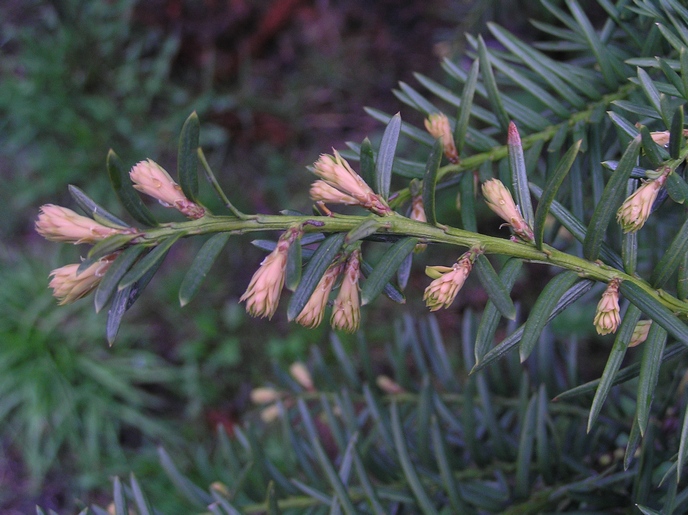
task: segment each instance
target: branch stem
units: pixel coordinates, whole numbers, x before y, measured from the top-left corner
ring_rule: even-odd
[[[600,262],[592,262],[545,245],[541,251],[532,245],[480,234],[452,227],[440,225],[434,226],[395,214],[379,218],[383,222],[375,235],[383,235],[392,240],[396,237],[416,237],[425,242],[451,245],[465,248],[480,247],[487,254],[496,254],[519,258],[530,262],[549,265],[576,272],[581,276],[603,282],[608,282],[615,278],[634,283],[662,305],[682,315],[688,315],[688,303],[677,299],[666,292],[652,288],[646,281]],[[370,219],[370,215],[366,216],[341,215],[331,216],[255,215],[243,219],[227,216],[207,215],[197,220],[165,224],[148,230],[131,243],[154,245],[181,232],[183,236],[210,234],[228,232],[236,235],[267,231],[283,231],[295,225],[302,225],[304,232],[328,233],[347,232]]]

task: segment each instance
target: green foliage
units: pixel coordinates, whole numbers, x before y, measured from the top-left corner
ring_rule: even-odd
[[[250,421],[229,436],[221,426],[214,445],[203,458],[196,458],[195,474],[210,482],[209,490],[201,488],[161,449],[161,461],[181,505],[189,502],[199,514],[208,508],[213,513],[265,513],[273,501],[280,513],[306,513],[332,510],[345,513],[391,513],[395,511],[433,513],[539,513],[543,512],[629,510],[636,504],[661,507],[664,514],[688,501],[688,490],[677,491],[670,466],[678,436],[675,432],[666,440],[659,425],[675,420],[675,414],[664,420],[654,420],[646,429],[643,445],[625,471],[622,462],[624,444],[632,439],[627,430],[634,413],[634,388],[623,387],[610,402],[610,415],[616,422],[602,421],[586,432],[588,412],[578,401],[551,402],[552,395],[574,385],[578,378],[561,373],[577,346],[575,340],[542,340],[524,371],[515,354],[474,374],[468,375],[473,362],[471,339],[480,318],[469,312],[464,315],[463,337],[442,341],[436,319],[431,316],[414,322],[409,316],[396,325],[394,342],[389,350],[390,363],[395,365],[391,378],[383,378],[362,365],[372,360],[364,340],[358,352],[342,354],[343,362],[326,366],[315,347],[309,373],[315,385],[306,391],[281,370],[273,387],[273,398],[258,408],[266,422]],[[666,375],[659,380],[666,393],[657,401],[666,402],[679,386]],[[274,501],[265,497],[270,488],[274,488]],[[449,359],[447,353],[463,355],[463,359]],[[344,370],[360,370],[350,377]]]
[[[91,2],[80,0],[70,0],[56,4],[55,10],[44,4],[27,6],[27,16],[34,15],[34,22],[18,29],[3,21],[3,57],[0,63],[0,115],[3,120],[0,154],[13,157],[5,172],[10,184],[4,188],[3,201],[14,212],[21,211],[83,177],[92,177],[89,186],[93,191],[104,191],[105,182],[101,180],[102,148],[117,147],[129,160],[173,141],[168,127],[182,123],[183,115],[193,109],[204,111],[212,97],[201,82],[185,89],[171,78],[171,67],[179,45],[179,36],[160,37],[156,32],[132,26],[131,17],[136,0],[118,0],[114,2]],[[219,143],[225,139],[222,131],[211,132],[208,126],[205,136]]]
[[[559,25],[535,22],[548,39],[528,45],[494,23],[487,27],[501,49],[469,35],[470,72],[449,59],[442,64],[448,76],[444,83],[417,74],[423,93],[402,82],[394,93],[400,101],[420,114],[457,113],[446,131],[457,137],[458,161],[444,148],[449,164],[439,162],[437,137],[380,110],[367,110],[387,126],[379,146],[351,143],[346,159],[360,159],[364,176],[375,183],[370,189],[340,163],[314,165],[313,171],[349,203],[369,209],[373,214],[332,215],[320,201],[313,217],[289,210],[279,215],[246,215],[234,209],[198,149],[197,117],[193,113],[184,126],[179,148],[179,179],[188,203],[196,197],[198,156],[227,213],[201,216],[109,238],[93,246],[92,255],[139,247],[146,248],[120,276],[108,319],[107,334],[112,342],[124,313],[139,297],[169,250],[185,236],[292,230],[305,233],[290,244],[302,247],[290,257],[306,264],[302,275],[290,273],[291,298],[285,318],[298,320],[308,307],[319,324],[334,280],[325,275],[361,244],[382,256],[374,265],[363,264],[362,305],[382,294],[402,303],[417,292],[403,294],[413,249],[429,244],[470,249],[453,267],[430,267],[428,272],[446,279],[443,295],[461,288],[476,259],[477,276],[491,299],[480,318],[466,308],[448,354],[435,318],[399,321],[386,350],[392,378],[373,372],[372,359],[360,334],[358,359],[351,358],[336,336],[331,341],[336,366],[329,365],[315,349],[309,375],[275,371],[280,384],[261,416],[271,421],[279,413],[278,435],[254,422],[235,427],[233,439],[222,432],[202,474],[221,480],[207,492],[188,479],[161,450],[161,463],[180,494],[199,509],[215,513],[314,512],[528,513],[628,509],[679,513],[688,496],[680,481],[688,450],[688,417],[681,387],[685,364],[660,365],[681,356],[688,347],[687,269],[680,232],[685,223],[685,162],[688,155],[683,106],[688,99],[688,10],[677,0],[599,1],[609,19],[597,30],[576,0],[566,0],[566,10],[546,1],[542,3]],[[599,379],[579,386],[577,337],[555,338],[548,324],[562,312],[575,313],[601,297],[586,340],[595,344],[607,341],[590,335],[616,333],[606,363],[585,364]],[[289,260],[284,244],[261,240],[256,244],[271,252],[244,297],[254,315],[273,317]],[[480,178],[488,205],[512,228],[512,239],[484,234],[470,174]],[[437,223],[437,191],[458,189],[463,227]],[[532,298],[515,288],[522,263],[535,263],[541,271]],[[635,334],[641,315],[652,320],[639,363],[622,366],[631,346],[642,342]],[[428,223],[400,215],[420,190],[410,179],[422,180]],[[195,294],[217,253],[202,250],[189,279]],[[125,509],[121,483],[115,482],[115,507]],[[485,255],[509,258],[497,273]],[[122,173],[112,174],[116,191],[122,192]],[[527,266],[525,279],[535,284],[534,266]],[[136,202],[123,203],[140,220]],[[541,201],[534,211],[530,191]],[[186,280],[179,297],[189,298]],[[591,403],[580,396],[595,391]],[[512,187],[517,206],[505,184]]]
[[[162,392],[173,393],[181,374],[153,352],[136,348],[133,330],[123,335],[122,348],[112,353],[92,343],[102,339],[102,320],[78,305],[55,311],[53,307],[54,301],[45,289],[44,278],[47,268],[44,262],[28,255],[4,255],[0,267],[0,342],[0,422],[0,436],[9,451],[21,455],[34,489],[39,487],[46,473],[59,468],[63,474],[74,474],[74,486],[91,487],[104,479],[102,474],[116,463],[127,462],[130,451],[139,447],[135,440],[179,442],[179,437],[162,415],[170,406]],[[125,432],[135,439],[127,443],[123,440]]]

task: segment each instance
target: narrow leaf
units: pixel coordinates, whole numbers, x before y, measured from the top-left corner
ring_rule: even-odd
[[[304,421],[304,427],[309,437],[310,443],[323,470],[325,475],[336,494],[338,502],[342,504],[343,511],[349,515],[355,515],[356,511],[345,487],[331,462],[316,433],[310,412],[303,399],[299,399],[298,402],[299,413]]]
[[[307,303],[325,272],[330,265],[342,246],[345,237],[345,233],[336,233],[325,239],[320,245],[308,263],[305,269],[300,282],[291,299],[288,306],[287,314],[290,321],[296,318],[301,312]]]
[[[625,186],[638,157],[640,148],[640,137],[636,137],[628,146],[606,186],[599,203],[594,212],[584,242],[584,254],[587,259],[593,261],[597,259],[609,224],[613,217],[619,205],[626,190]]]
[[[538,249],[542,249],[546,217],[549,212],[551,204],[555,199],[559,188],[563,182],[569,171],[580,150],[581,140],[579,140],[571,146],[564,156],[560,159],[556,168],[549,178],[541,196],[540,196],[534,219],[534,226],[535,244]]]
[[[240,219],[246,219],[247,216],[236,208],[228,198],[225,193],[210,166],[201,147],[198,147],[196,151],[197,157],[200,162],[205,175],[206,179],[210,184],[218,197],[234,216]]]
[[[161,259],[149,269],[137,282],[120,290],[118,289],[108,311],[108,318],[106,328],[108,343],[112,345],[116,337],[123,315],[135,302],[141,295],[163,261]]]
[[[169,455],[162,447],[158,447],[158,452],[161,466],[180,494],[181,494],[197,508],[204,508],[213,501],[211,496],[193,483],[179,471]]]
[[[405,304],[406,300],[404,295],[398,287],[391,282],[388,282],[384,287],[382,292],[391,300],[396,303],[401,304]],[[367,278],[373,271],[373,267],[365,261],[361,261],[361,271],[363,272],[363,276]]]
[[[553,469],[553,460],[557,459],[556,454],[551,452],[547,428],[549,420],[548,409],[548,398],[546,388],[544,384],[540,384],[537,397],[536,430],[536,457],[539,471],[546,483],[550,484],[554,482],[555,475]]]
[[[454,138],[458,153],[461,155],[468,130],[470,118],[477,81],[480,68],[480,63],[479,59],[475,59],[471,66],[466,80],[463,87],[460,106],[454,133]]]
[[[268,483],[266,499],[267,513],[270,515],[280,515],[281,512],[278,505],[276,494],[274,481],[271,481]]]
[[[478,277],[490,300],[506,319],[514,320],[516,315],[516,309],[510,296],[509,290],[501,280],[497,274],[486,256],[482,254],[478,256],[475,263],[475,267]]]
[[[683,257],[679,266],[678,274],[677,289],[677,297],[681,300],[685,301],[688,297],[688,252]]]
[[[116,475],[113,480],[113,493],[114,507],[115,515],[129,515],[127,502],[123,487],[120,478]]]
[[[140,245],[127,248],[119,255],[111,265],[101,280],[96,290],[94,297],[95,311],[98,312],[105,306],[115,292],[120,281],[146,248]]]
[[[526,223],[533,228],[534,216],[530,194],[522,144],[518,129],[514,123],[510,122],[508,126],[508,136],[507,141],[509,160],[509,164],[512,176],[513,186],[517,204]]]
[[[494,343],[494,336],[496,332],[501,315],[494,303],[490,300],[486,305],[482,315],[480,323],[477,330],[474,352],[476,362],[480,362],[485,354]],[[522,260],[512,258],[508,260],[501,270],[499,277],[507,292],[510,292],[522,267]]]
[[[526,360],[534,348],[544,328],[550,319],[553,312],[565,293],[570,290],[579,277],[574,271],[565,271],[555,276],[545,287],[535,303],[525,324],[520,346],[520,358],[521,362]]]
[[[467,507],[460,494],[454,477],[452,468],[447,458],[448,452],[445,442],[445,437],[442,433],[436,415],[431,418],[431,435],[432,445],[437,463],[445,490],[449,499],[450,504],[455,513],[467,513]]]
[[[670,173],[665,184],[667,192],[673,201],[679,204],[684,204],[688,198],[688,184],[678,173]]]
[[[79,264],[78,273],[80,273],[91,266],[95,262],[104,257],[123,249],[125,247],[134,239],[139,236],[135,234],[115,234],[104,239],[96,243],[89,251],[86,258]]]
[[[172,245],[182,236],[181,232],[177,234],[166,239],[160,243],[150,252],[137,262],[127,274],[121,280],[118,287],[121,290],[140,280],[149,270],[160,265],[165,258]]]
[[[409,253],[403,261],[397,270],[397,283],[401,291],[405,290],[409,279],[413,261],[413,253]]]
[[[423,205],[427,221],[431,225],[437,225],[435,202],[435,194],[439,167],[442,159],[443,151],[443,146],[442,139],[438,138],[435,142],[429,155],[422,184],[422,191]]]
[[[564,400],[589,393],[595,390],[598,386],[600,381],[597,379],[568,390],[557,395],[555,400]],[[639,375],[640,367],[640,363],[635,363],[620,370],[616,376],[613,385],[619,384],[635,378]],[[688,350],[687,347],[679,343],[667,347],[661,358],[661,362],[665,363],[682,355]]]
[[[566,3],[574,17],[577,23],[577,27],[583,34],[595,56],[607,86],[612,87],[616,87],[617,81],[615,77],[616,73],[616,68],[621,64],[616,62],[616,58],[602,41],[581,6],[574,0],[567,0]]]
[[[662,288],[666,282],[676,270],[688,251],[688,219],[683,225],[670,244],[666,249],[661,259],[654,269],[650,278],[650,282],[654,288]]]
[[[487,48],[481,35],[478,39],[478,54],[483,81],[492,110],[496,115],[500,126],[503,131],[507,131],[510,120],[502,102],[501,96],[498,90],[497,86],[491,66]]]
[[[107,156],[106,165],[112,187],[121,204],[132,217],[139,222],[147,226],[155,226],[157,223],[154,217],[138,195],[131,182],[128,171],[124,166],[120,159],[114,151],[110,149]]]
[[[218,256],[228,242],[230,235],[229,233],[221,233],[213,236],[205,242],[195,257],[186,274],[181,284],[179,292],[179,300],[182,307],[188,304],[198,292],[203,281]],[[300,245],[293,245],[297,247],[300,249]]]
[[[684,115],[684,109],[682,104],[675,111],[671,121],[669,151],[670,156],[674,159],[678,159],[680,155],[682,147],[685,141],[685,136],[683,135]]]
[[[376,192],[382,196],[385,200],[388,199],[391,180],[392,169],[401,127],[401,115],[398,113],[391,118],[382,136],[375,169],[376,184]]]
[[[646,71],[641,68],[637,68],[637,76],[642,89],[650,104],[658,114],[662,115],[662,111],[660,105],[660,94]],[[666,123],[668,120],[665,120],[665,125]]]
[[[291,291],[295,291],[301,279],[303,262],[302,264],[303,255],[302,254],[302,245],[300,241],[294,241],[288,248],[285,275],[285,287]]]
[[[177,170],[178,172],[178,180],[183,192],[189,200],[195,201],[198,194],[198,182],[197,171],[198,161],[197,150],[199,146],[199,141],[200,125],[197,113],[194,111],[187,119],[182,128],[179,141]]]
[[[363,141],[360,148],[360,168],[361,176],[366,183],[366,184],[371,185],[375,184],[375,161],[373,149],[370,140],[366,137]]]
[[[530,471],[536,430],[537,396],[533,396],[529,401],[528,406],[521,428],[516,465],[516,473],[514,493],[518,498],[527,498],[530,492]]]
[[[384,515],[386,513],[381,504],[376,491],[376,488],[373,484],[368,475],[364,464],[357,449],[354,448],[353,453],[354,463],[357,475],[358,476],[364,491],[369,501],[374,514],[377,515]]]
[[[669,155],[664,148],[657,144],[652,138],[651,132],[649,130],[646,125],[641,125],[640,130],[643,150],[645,154],[655,168],[659,167],[663,161],[669,158]]]
[[[122,317],[130,305],[130,299],[133,289],[132,285],[116,291],[116,292],[108,312],[108,317],[106,325],[106,335],[109,345],[113,345],[121,323]]]
[[[515,347],[520,341],[525,329],[525,323],[486,354],[480,362],[476,363],[470,372],[470,374],[476,373],[491,363],[503,356]],[[548,318],[547,322],[550,321],[590,290],[595,281],[590,280],[581,280],[569,289],[561,298]]]
[[[637,399],[637,418],[641,435],[644,435],[649,420],[653,398],[656,390],[658,377],[667,337],[666,331],[657,324],[653,323],[650,328],[644,347],[639,377]]]
[[[391,405],[392,429],[395,447],[406,480],[411,490],[416,498],[423,513],[427,515],[432,515],[438,513],[429,496],[422,484],[419,476],[414,466],[405,441],[405,432],[402,426],[397,402],[393,401]]]
[[[679,448],[677,460],[677,481],[680,482],[681,478],[681,473],[684,469],[688,461],[688,409],[686,409],[683,420],[681,431]]]
[[[650,296],[647,292],[637,285],[629,281],[623,281],[620,286],[620,291],[622,295],[639,308],[645,314],[664,328],[667,332],[684,345],[688,345],[688,327],[682,322],[666,307]]]
[[[154,513],[153,509],[147,497],[141,488],[134,474],[132,472],[130,475],[130,484],[134,500],[136,504],[136,511],[138,515],[153,515]]]
[[[383,290],[385,286],[394,275],[399,267],[407,257],[413,250],[418,241],[418,238],[403,238],[390,247],[381,258],[379,262],[367,278],[361,290],[361,301],[362,305],[366,305],[375,299]]]
[[[624,133],[631,138],[638,136],[639,132],[635,125],[625,118],[617,113],[613,111],[608,111],[607,113],[609,117],[616,126]]]
[[[464,172],[460,180],[459,191],[461,221],[463,229],[468,231],[477,232],[477,224],[475,202],[475,186],[473,173],[469,172]]]
[[[589,414],[587,428],[588,433],[591,431],[597,419],[603,405],[610,391],[620,367],[622,361],[625,355],[634,329],[640,317],[640,311],[636,306],[630,305],[625,314],[622,322],[617,331],[617,334],[599,384],[592,402]]]
[[[638,422],[637,418],[634,418],[630,433],[628,439],[624,456],[624,470],[628,470],[634,458],[639,445],[642,439]]]
[[[682,47],[680,51],[680,62],[681,76],[682,78],[684,91],[688,92],[688,48]]]
[[[344,244],[347,245],[366,238],[376,233],[384,224],[379,221],[379,217],[371,217],[364,220],[358,225],[351,229],[346,235],[344,240]]]
[[[127,228],[128,224],[113,215],[99,205],[89,197],[79,188],[73,185],[69,185],[68,190],[72,197],[80,208],[89,216],[104,224],[117,228]]]

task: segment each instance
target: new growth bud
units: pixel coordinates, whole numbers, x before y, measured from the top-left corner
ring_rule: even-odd
[[[314,164],[312,170],[326,185],[340,193],[338,195],[330,189],[323,186],[320,181],[316,181],[311,190],[311,196],[313,200],[327,202],[359,205],[381,216],[392,214],[392,211],[382,198],[375,193],[339,154],[335,149],[333,155],[323,154]]]
[[[658,178],[648,181],[643,184],[631,195],[626,199],[617,212],[617,220],[625,233],[634,232],[638,231],[645,223],[649,217],[653,205],[661,188],[662,188],[666,181],[671,169],[667,168]]]
[[[290,245],[302,235],[301,227],[294,227],[287,230],[280,238],[274,250],[262,261],[260,266],[253,276],[246,291],[240,298],[240,302],[246,301],[246,310],[253,317],[265,317],[272,318],[277,308],[284,283],[288,249]]]
[[[290,366],[289,371],[291,375],[302,387],[308,391],[314,391],[314,384],[310,372],[306,366],[301,362],[295,362]]]
[[[64,266],[54,270],[50,274],[51,280],[48,286],[53,289],[53,294],[59,301],[59,305],[69,304],[89,294],[92,290],[96,288],[114,260],[117,256],[116,252],[99,260],[84,270],[78,273],[79,264],[72,264]]]
[[[310,193],[311,200],[334,204],[357,205],[360,203],[354,197],[342,192],[329,184],[324,180],[316,180],[311,186],[309,194]]]
[[[413,195],[412,199],[411,212],[409,218],[413,220],[425,223],[427,222],[427,219],[424,207],[423,199],[421,195]],[[427,247],[427,243],[417,243],[414,249],[415,253],[423,252]]]
[[[652,324],[652,320],[641,320],[637,322],[637,323],[632,334],[628,347],[634,347],[639,345],[644,342],[647,338]]]
[[[598,304],[594,321],[595,328],[598,334],[603,335],[615,333],[621,321],[620,317],[619,298],[618,290],[619,292],[620,279],[616,278],[610,281]]]
[[[181,188],[163,168],[153,161],[149,159],[138,163],[130,170],[130,177],[134,185],[134,188],[156,199],[161,204],[166,207],[174,207],[190,219],[199,219],[205,215],[205,209],[201,206],[190,200],[183,193]]]
[[[118,229],[105,226],[87,217],[78,214],[72,210],[64,207],[48,204],[40,207],[40,213],[35,225],[36,231],[42,236],[50,241],[65,242],[76,244],[87,243],[93,244],[112,235],[129,232],[136,232],[136,229]]]
[[[512,229],[515,235],[522,240],[531,243],[534,239],[533,231],[523,218],[511,195],[510,191],[506,188],[502,182],[497,179],[492,179],[483,183],[482,188],[482,193],[489,208],[504,220]]]
[[[258,387],[251,390],[250,395],[251,402],[255,404],[268,404],[276,401],[281,397],[281,393],[273,388],[267,387]]]
[[[334,306],[331,318],[331,325],[333,329],[340,330],[351,333],[355,332],[359,328],[360,322],[360,305],[359,286],[361,253],[360,249],[356,249],[349,255],[344,268],[343,277],[339,292],[334,302]]]
[[[424,121],[425,129],[436,139],[442,139],[444,154],[451,163],[458,163],[459,159],[458,152],[454,140],[451,128],[447,116],[442,113],[432,113]]]
[[[309,300],[303,309],[297,317],[295,321],[301,325],[308,328],[315,328],[320,324],[324,316],[324,311],[331,291],[336,281],[342,270],[344,263],[337,258],[334,263],[330,265],[320,280]]]
[[[440,309],[450,307],[471,271],[475,257],[475,252],[469,251],[462,255],[459,259],[452,267],[438,266],[432,266],[426,267],[426,275],[434,279],[425,290],[423,298],[428,308],[432,311],[436,311]]]

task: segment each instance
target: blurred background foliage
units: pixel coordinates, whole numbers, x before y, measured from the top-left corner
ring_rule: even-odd
[[[235,423],[250,409],[249,392],[295,361],[307,359],[313,346],[327,342],[326,328],[308,332],[277,318],[270,323],[248,318],[237,301],[263,253],[243,243],[229,246],[198,299],[181,311],[177,305],[177,288],[196,248],[175,249],[163,271],[128,318],[116,346],[107,349],[103,333],[104,317],[93,314],[88,300],[68,308],[58,308],[46,287],[48,270],[78,259],[78,248],[60,252],[34,235],[32,223],[42,202],[67,204],[66,184],[75,184],[116,213],[104,166],[107,150],[113,147],[128,165],[149,157],[173,169],[179,128],[188,114],[196,109],[202,121],[201,144],[224,186],[236,194],[237,207],[254,213],[306,208],[308,175],[303,168],[332,147],[343,148],[345,140],[379,139],[381,126],[363,111],[365,104],[392,113],[399,107],[390,90],[419,72],[442,81],[438,60],[462,54],[465,31],[479,33],[486,21],[495,21],[528,40],[527,18],[542,13],[537,3],[524,1],[398,1],[226,0],[115,0],[106,2],[79,0],[28,1],[10,0],[0,3],[0,171],[4,184],[0,192],[0,419],[0,510],[27,512],[36,504],[70,511],[90,501],[109,498],[109,475],[134,471],[166,513],[174,513],[174,503],[152,485],[163,481],[154,446],[161,443],[182,462],[203,462],[209,434],[219,425],[231,433]],[[366,335],[376,373],[392,373],[388,358],[391,304],[367,312]],[[471,284],[452,310],[439,314],[439,326],[459,331],[456,313],[486,301],[478,284]],[[580,326],[573,312],[554,328],[564,333]],[[292,459],[270,442],[265,450],[277,461]],[[454,209],[455,198],[440,197],[445,213]],[[334,350],[323,345],[323,360],[335,364]],[[421,292],[423,277],[412,276],[410,287]],[[405,120],[419,125],[421,115],[412,113]],[[342,342],[348,350],[356,347],[355,337]],[[591,339],[592,326],[578,338]],[[402,312],[413,312],[419,299]],[[430,249],[427,259],[440,255]]]

